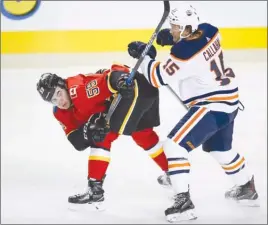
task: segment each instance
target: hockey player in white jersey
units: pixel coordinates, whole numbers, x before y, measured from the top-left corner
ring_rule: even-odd
[[[188,153],[201,145],[204,151],[208,152],[221,165],[225,172],[233,181],[235,186],[225,193],[225,197],[231,199],[238,201],[249,201],[256,202],[258,198],[254,183],[253,175],[248,170],[245,159],[241,154],[232,149],[232,141],[234,122],[237,115],[240,104],[236,76],[233,70],[224,64],[223,51],[221,47],[220,36],[218,28],[207,23],[199,23],[199,18],[194,8],[188,4],[184,4],[170,11],[169,20],[171,29],[164,29],[158,34],[157,43],[161,45],[172,45],[170,54],[166,61],[162,62],[158,62],[155,58],[156,54],[152,55],[155,50],[153,45],[141,66],[142,71],[152,86],[159,87],[165,85],[169,85],[180,98],[183,103],[188,107],[188,112],[179,121],[170,132],[164,144],[164,150],[168,159],[169,169],[168,174],[175,192],[174,205],[167,209],[165,213],[167,220],[172,222],[187,219],[195,219],[196,217],[193,211],[195,207],[190,197],[189,180],[190,164],[188,158]],[[128,52],[134,58],[139,58],[144,49],[146,44],[138,41],[128,44]]]

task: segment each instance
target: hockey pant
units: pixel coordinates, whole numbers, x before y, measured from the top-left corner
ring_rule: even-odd
[[[238,111],[238,109],[231,113],[220,112],[216,111],[211,111],[204,107],[191,107],[188,112],[176,125],[169,134],[167,139],[164,144],[164,151],[168,160],[168,173],[170,176],[171,182],[174,189],[177,193],[186,192],[188,191],[189,183],[190,163],[188,159],[188,153],[202,145],[203,150],[210,153],[218,162],[222,167],[227,175],[231,177],[236,185],[240,185],[245,183],[251,179],[248,171],[247,171],[244,157],[232,149],[232,141],[234,121]]]

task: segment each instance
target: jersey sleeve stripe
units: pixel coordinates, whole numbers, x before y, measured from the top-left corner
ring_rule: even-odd
[[[156,60],[151,60],[148,65],[147,69],[148,79],[150,84],[152,84],[150,75],[151,73],[151,69],[152,63]]]
[[[157,83],[161,83],[158,81],[158,79],[155,74],[156,70],[156,68],[160,63],[161,62],[157,62],[153,67],[152,71],[150,75],[151,76],[152,84],[153,86],[158,88],[160,85]]]
[[[158,64],[156,68],[156,74],[159,81],[161,85],[165,85],[165,83],[163,81],[160,71],[160,64]]]

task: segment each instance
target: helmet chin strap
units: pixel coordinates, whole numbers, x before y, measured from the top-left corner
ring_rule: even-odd
[[[185,31],[185,27],[184,27],[180,34],[180,40],[186,38],[187,38],[193,33],[190,33],[186,36],[182,36],[183,32]]]

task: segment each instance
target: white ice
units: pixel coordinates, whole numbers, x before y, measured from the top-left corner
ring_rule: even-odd
[[[106,212],[96,212],[88,205],[79,206],[71,209],[67,201],[68,196],[83,191],[86,185],[87,165],[89,149],[83,152],[77,152],[66,139],[61,127],[53,117],[52,108],[48,103],[43,102],[36,90],[36,83],[41,73],[49,71],[58,73],[65,77],[81,72],[86,72],[96,71],[97,67],[92,65],[87,67],[81,67],[33,69],[6,69],[1,72],[1,194],[1,219],[2,223],[38,224],[43,223],[87,224],[94,223],[126,223],[144,223],[165,224],[164,210],[173,203],[168,198],[172,193],[157,184],[156,179],[162,172],[142,149],[136,146],[130,138],[122,136],[114,143],[112,150],[112,158],[108,171],[108,175],[104,185],[106,197]],[[232,62],[232,66],[239,79],[240,87],[240,97],[245,107],[245,111],[239,113],[235,125],[233,148],[245,156],[249,167],[255,176],[256,187],[260,197],[261,206],[257,208],[241,207],[224,199],[224,192],[233,185],[216,161],[199,148],[192,152],[190,159],[192,167],[191,174],[191,187],[192,199],[195,205],[198,220],[189,223],[220,224],[218,223],[254,224],[267,223],[267,78],[267,65],[266,61],[252,63]],[[161,88],[161,126],[156,129],[163,140],[172,127],[185,112],[183,108],[166,88]]]

